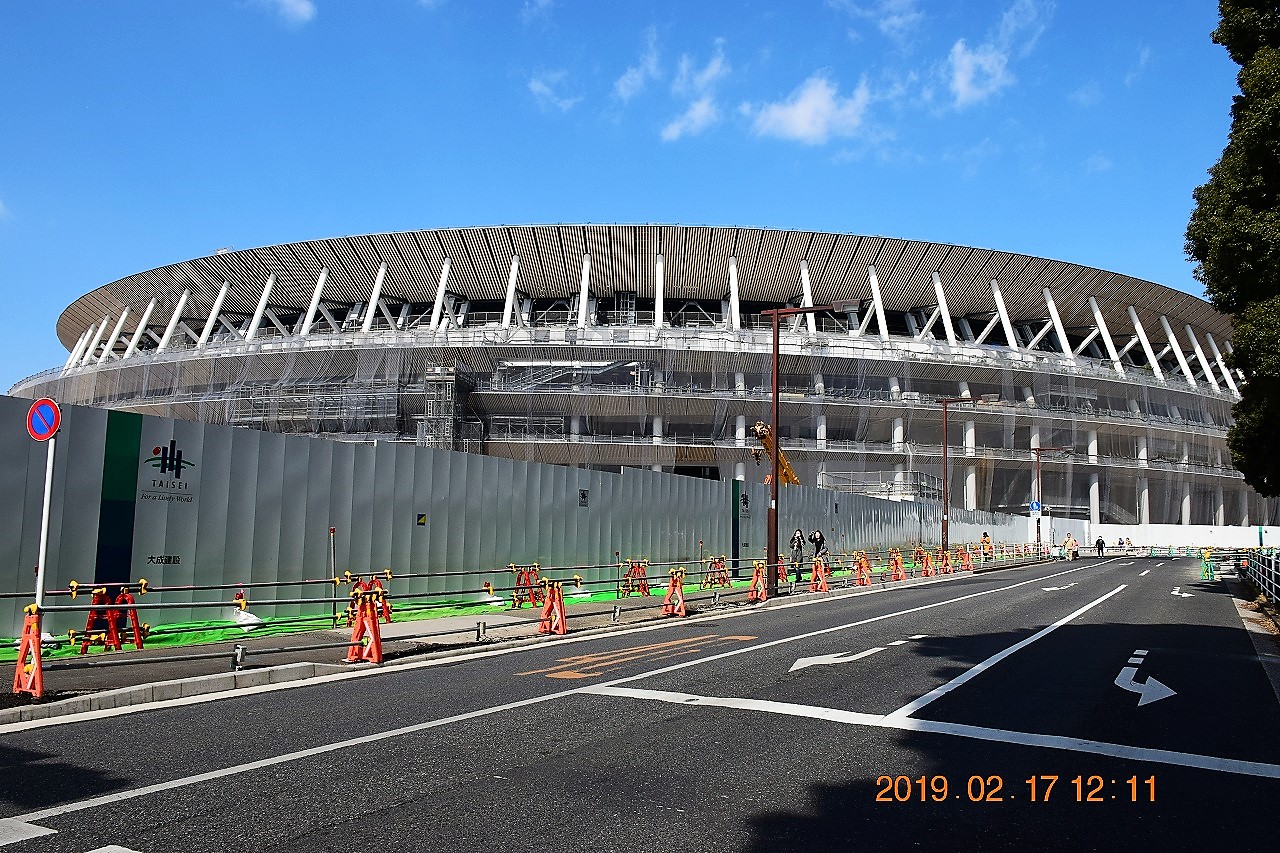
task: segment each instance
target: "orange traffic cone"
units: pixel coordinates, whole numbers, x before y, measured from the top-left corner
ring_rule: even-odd
[[[660,614],[667,617],[672,615],[682,617],[687,616],[685,598],[683,592],[683,583],[685,575],[684,566],[670,571],[670,582]]]
[[[43,697],[43,678],[41,656],[41,618],[35,604],[27,606],[16,665],[12,693],[27,693],[36,698]]]

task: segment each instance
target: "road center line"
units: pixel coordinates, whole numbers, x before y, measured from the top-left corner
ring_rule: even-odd
[[[1140,573],[1139,577],[1144,576],[1148,574],[1152,570],[1148,569]]]
[[[1043,637],[1122,591],[1127,585],[1123,584],[1115,589],[1019,642],[997,653],[948,682],[887,715],[890,719],[900,719],[906,717],[1018,651]]]
[[[1016,745],[1054,749],[1265,778],[1280,779],[1280,765],[1142,747],[1071,737],[1048,735],[902,717],[884,716],[824,707],[753,699],[703,696],[675,692],[600,685],[583,691],[599,695],[650,700],[686,706],[706,706],[748,710],[887,729],[954,736]]]

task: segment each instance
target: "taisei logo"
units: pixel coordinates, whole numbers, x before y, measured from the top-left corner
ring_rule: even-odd
[[[176,447],[176,442],[171,440],[167,448],[157,446],[153,448],[153,456],[144,462],[157,468],[161,474],[171,473],[174,478],[180,479],[183,468],[194,467],[196,463],[183,459],[182,451]]]

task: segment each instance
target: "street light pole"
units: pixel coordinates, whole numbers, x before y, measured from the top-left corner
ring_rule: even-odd
[[[1035,502],[1041,506],[1040,512],[1043,513],[1041,465],[1041,454],[1046,452],[1073,451],[1073,447],[1060,446],[1056,447],[1031,447],[1035,462],[1034,468],[1035,478]],[[1041,533],[1041,515],[1037,515],[1036,520],[1035,542],[1038,555],[1040,550],[1042,538]]]
[[[949,544],[949,483],[948,460],[948,405],[958,403],[973,403],[972,397],[941,398],[937,401],[942,407],[942,440],[941,447],[942,491],[941,547],[944,552],[948,550]]]
[[[772,434],[770,506],[767,515],[767,541],[766,548],[767,588],[769,597],[777,595],[779,566],[778,541],[779,477],[779,452],[781,436],[779,426],[779,368],[780,322],[783,317],[787,317],[826,312],[839,312],[860,304],[857,300],[838,301],[828,305],[801,307],[788,307],[762,310],[761,315],[770,317],[772,322],[771,401]]]

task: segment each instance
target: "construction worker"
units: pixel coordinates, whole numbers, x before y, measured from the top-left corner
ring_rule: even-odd
[[[982,558],[984,562],[990,559],[993,553],[993,545],[992,540],[988,532],[984,531],[981,537],[980,541],[982,552]]]
[[[1095,544],[1098,558],[1103,558],[1105,549],[1105,540],[1100,535]]]

